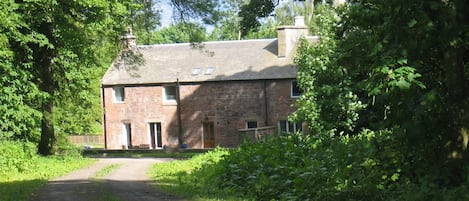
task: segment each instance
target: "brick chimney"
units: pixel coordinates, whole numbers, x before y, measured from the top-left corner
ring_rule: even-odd
[[[308,34],[308,27],[305,25],[303,16],[296,16],[295,19],[295,25],[293,26],[282,26],[277,28],[278,40],[278,57],[289,57],[291,53],[294,49],[301,36],[307,36]]]
[[[122,37],[122,50],[130,50],[136,47],[136,38],[133,34],[132,29],[129,27],[126,35]]]

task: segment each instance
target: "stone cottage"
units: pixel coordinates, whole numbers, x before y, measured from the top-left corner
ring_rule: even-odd
[[[308,30],[301,18],[297,18],[294,26],[283,26],[278,28],[278,39],[204,42],[200,44],[175,44],[136,46],[135,39],[131,34],[124,37],[123,50],[102,78],[102,98],[104,110],[104,128],[105,148],[110,149],[124,149],[135,148],[154,149],[181,146],[192,148],[211,148],[215,146],[235,147],[240,144],[242,134],[250,131],[261,132],[296,131],[301,130],[301,123],[287,122],[287,117],[296,109],[291,106],[301,93],[296,84],[296,70],[292,62],[293,52],[300,36],[307,36]],[[307,39],[313,42],[319,39],[308,35]]]

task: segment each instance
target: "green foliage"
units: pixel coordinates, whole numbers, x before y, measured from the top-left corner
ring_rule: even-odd
[[[446,186],[435,183],[433,175],[429,174],[416,181],[413,174],[413,165],[404,159],[408,154],[404,150],[400,149],[401,143],[396,135],[389,131],[374,132],[369,130],[365,130],[356,135],[327,138],[314,138],[297,134],[268,138],[262,142],[253,144],[249,143],[242,144],[238,149],[228,150],[216,150],[189,160],[156,165],[151,173],[157,181],[167,185],[169,192],[202,197],[209,195],[227,195],[249,200],[376,200],[466,200],[468,181],[459,186]],[[468,173],[469,169],[465,168],[464,173]]]
[[[348,70],[338,63],[338,56],[336,51],[330,51],[337,48],[337,40],[334,35],[337,29],[336,25],[337,21],[337,17],[332,7],[319,5],[316,9],[312,22],[315,22],[319,29],[320,42],[314,44],[310,44],[305,40],[301,41],[295,60],[298,69],[298,73],[297,77],[299,86],[303,89],[304,93],[297,103],[298,109],[292,117],[295,121],[306,121],[313,135],[319,134],[328,136],[353,132],[355,127],[355,122],[359,119],[358,113],[364,106],[353,90],[353,86]]]
[[[36,153],[36,146],[33,144],[28,142],[12,141],[0,141],[0,175],[5,175],[9,173],[19,173],[23,172],[32,171],[35,169],[35,165],[34,160],[37,158]]]
[[[384,146],[386,152],[398,153],[399,157],[395,159],[400,170],[398,184],[388,183],[380,183],[379,190],[385,189],[383,197],[389,200],[387,188],[397,190],[395,200],[443,200],[445,193],[464,191],[468,181],[467,162],[468,154],[467,147],[469,114],[465,112],[469,107],[467,57],[460,56],[468,50],[467,33],[468,27],[465,22],[469,17],[464,11],[469,5],[466,1],[411,1],[397,0],[393,1],[355,0],[331,12],[313,16],[312,21],[321,28],[314,31],[321,36],[321,41],[315,45],[301,44],[296,61],[299,69],[298,80],[305,93],[298,103],[298,110],[292,118],[306,121],[314,134],[323,133],[321,140],[329,140],[327,136],[337,136],[337,134],[356,134],[358,130],[369,129],[375,132],[387,130],[392,133],[391,138],[395,146]],[[380,174],[385,178],[395,179],[395,171],[385,168]],[[381,152],[371,154],[369,158],[380,157]],[[450,199],[465,199],[456,197]],[[388,165],[392,162],[382,163]]]
[[[42,97],[42,93],[37,88],[29,72],[31,69],[31,63],[24,59],[31,55],[31,51],[27,48],[25,44],[31,42],[42,42],[43,38],[32,33],[21,33],[21,31],[26,25],[17,11],[19,6],[11,0],[2,3],[0,10],[0,87],[0,140],[11,139],[37,140],[39,137],[38,129],[36,129],[40,123],[41,113],[32,104]]]
[[[180,43],[187,43],[189,42],[194,43],[204,41],[206,40],[205,28],[198,24],[194,23],[185,22],[181,22],[177,24],[172,24],[168,27],[163,28],[154,32],[153,33],[151,41],[152,44],[159,44]]]
[[[195,21],[201,20],[205,24],[214,24],[218,19],[219,15],[219,11],[216,9],[218,2],[217,0],[171,0],[171,3],[175,12],[175,19],[179,22],[189,22],[189,20],[197,20]]]
[[[156,4],[159,3],[155,0],[134,0],[138,7],[134,9],[132,9],[131,13],[131,17],[132,29],[135,30],[135,34],[138,39],[139,44],[143,44],[148,45],[150,44],[151,34],[160,24],[161,14],[160,15],[161,10],[156,9]]]
[[[257,29],[260,25],[259,18],[268,17],[274,10],[277,3],[278,5],[278,1],[274,0],[250,0],[249,3],[242,5],[238,14],[241,19],[240,21],[241,35],[244,36],[248,34],[249,32],[257,30]]]
[[[91,162],[91,160],[84,159],[78,154],[64,154],[61,156],[41,157],[36,154],[36,145],[30,142],[12,141],[2,141],[0,144],[0,181],[3,182],[11,180],[24,179],[27,177],[33,177],[30,179],[37,179],[50,178],[61,174],[72,169],[75,169]],[[65,165],[68,161],[70,164]],[[56,170],[50,172],[48,170]]]
[[[18,201],[31,199],[31,195],[47,182],[49,179],[63,175],[73,170],[81,168],[91,164],[94,160],[73,156],[59,156],[41,157],[36,154],[36,145],[30,142],[10,141],[0,141],[0,200],[12,200]]]
[[[198,155],[186,160],[179,160],[166,163],[157,163],[150,169],[148,173],[161,189],[167,192],[196,200],[241,200],[235,196],[230,192],[218,188],[217,184],[212,179],[222,171],[213,166],[220,161],[222,157],[228,154],[228,150],[220,148],[216,148],[215,150],[202,154]]]

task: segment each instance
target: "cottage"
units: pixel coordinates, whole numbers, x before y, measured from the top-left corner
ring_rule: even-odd
[[[190,148],[211,148],[215,146],[236,147],[240,142],[240,132],[259,129],[269,132],[301,130],[301,124],[288,122],[287,118],[295,109],[291,107],[300,92],[296,85],[296,70],[292,62],[292,53],[300,36],[306,36],[308,31],[301,18],[297,18],[294,26],[278,27],[278,39],[205,42],[199,45],[179,44],[136,46],[135,38],[130,34],[125,37],[122,52],[102,78],[102,95],[104,111],[104,126],[105,148],[110,149],[146,148],[153,149],[167,147],[184,146]],[[307,37],[311,41],[317,41],[318,37]]]

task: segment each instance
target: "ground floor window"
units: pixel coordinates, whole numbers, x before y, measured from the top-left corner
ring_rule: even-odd
[[[302,123],[300,122],[292,122],[285,120],[279,120],[278,123],[278,128],[280,132],[286,132],[291,133],[302,132]]]
[[[258,122],[256,121],[247,121],[246,124],[247,129],[257,128],[258,126]]]

